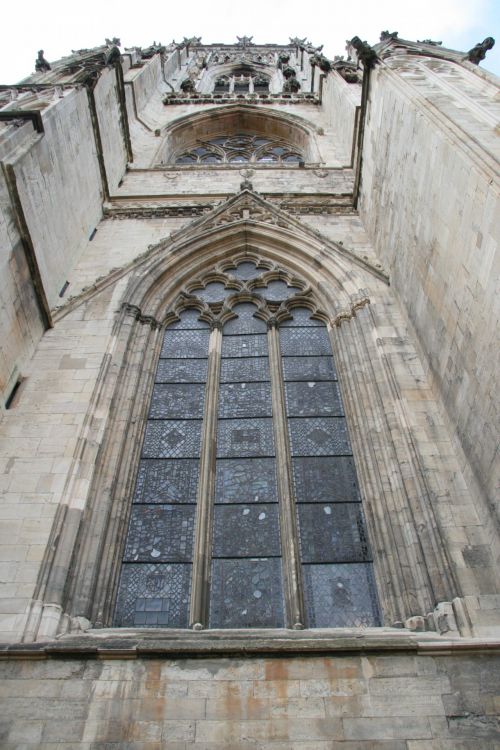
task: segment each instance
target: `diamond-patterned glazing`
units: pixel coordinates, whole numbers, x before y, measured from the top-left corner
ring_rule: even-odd
[[[165,333],[163,344],[160,356],[168,358],[201,358],[208,356],[208,347],[210,331],[206,330],[173,330],[167,329]]]
[[[284,356],[300,356],[305,357],[319,355],[332,355],[330,342],[326,328],[324,326],[313,328],[284,328],[280,330],[280,341],[281,351]]]
[[[115,614],[115,627],[157,627],[184,628],[188,627],[188,617],[192,566],[188,564],[126,564],[122,566],[121,576]]]
[[[290,417],[297,416],[343,416],[343,412],[338,385],[335,381],[304,381],[302,382],[288,382],[285,387],[286,397],[287,413]]]
[[[149,417],[151,419],[164,419],[201,418],[203,414],[204,394],[205,388],[204,384],[155,384],[152,396]]]
[[[256,335],[224,335],[222,343],[222,357],[228,357],[232,358],[241,357],[266,357],[268,353],[267,334],[258,334]]]
[[[268,381],[270,377],[268,357],[240,357],[238,358],[223,358],[221,362],[221,367],[220,382],[223,383],[257,382]]]
[[[310,326],[320,327],[325,325],[322,321],[311,318],[311,311],[306,308],[293,308],[292,313],[293,315],[293,319],[289,319],[281,323],[279,327],[297,327]]]
[[[232,310],[238,317],[227,321],[224,326],[224,335],[262,333],[266,334],[267,327],[265,322],[255,317],[257,311],[257,307],[250,303],[242,303],[235,306]]]
[[[167,330],[176,329],[199,329],[204,328],[208,330],[209,326],[207,322],[199,320],[200,311],[193,309],[187,309],[180,314],[180,320],[169,324]]]
[[[210,606],[210,628],[283,627],[284,623],[281,569],[281,561],[278,557],[269,559],[240,559],[236,560],[214,559],[212,565],[212,580]]]
[[[236,557],[280,556],[280,548],[278,504],[257,504],[216,505],[214,510],[213,557]]]
[[[308,627],[313,628],[342,627],[374,627],[380,624],[372,565],[368,563],[351,563],[347,564],[303,565],[306,606],[308,617]]]
[[[271,386],[269,382],[258,383],[254,382],[247,383],[235,383],[221,384],[219,392],[219,417],[223,418],[246,417],[260,417],[272,415],[271,394]]]
[[[134,503],[196,503],[196,498],[199,473],[199,459],[169,459],[165,460],[141,459],[139,466],[134,497]]]
[[[285,381],[313,381],[336,380],[337,377],[332,356],[294,356],[282,358],[284,377]]]
[[[132,511],[124,556],[124,561],[137,562],[190,562],[192,554],[195,513],[195,505],[134,505]]]
[[[360,503],[334,503],[328,504],[308,503],[298,505],[299,532],[301,551],[301,558],[303,562],[348,562],[367,561],[371,559]]]
[[[191,291],[191,293],[195,295],[199,298],[209,303],[213,303],[221,301],[227,296],[232,293],[234,293],[234,290],[226,289],[223,283],[219,282],[209,282],[205,288],[200,287]]]
[[[155,382],[160,383],[206,383],[207,373],[207,359],[170,359],[160,359],[158,365]]]
[[[255,419],[231,419],[219,420],[218,429],[217,456],[224,458],[234,457],[273,456],[274,452],[273,427],[271,418],[257,418]]]
[[[351,450],[344,418],[324,417],[325,418],[292,418],[288,420],[291,440],[292,456],[345,455],[351,455]]]
[[[355,468],[353,459],[348,456],[326,457],[293,457],[292,462],[296,500],[300,503],[307,502],[360,502],[359,490],[357,485]]]
[[[147,422],[142,454],[143,458],[196,458],[200,456],[201,420],[159,420]]]
[[[221,459],[217,460],[215,503],[262,503],[277,502],[277,494],[275,464],[275,458],[236,458],[232,459]]]

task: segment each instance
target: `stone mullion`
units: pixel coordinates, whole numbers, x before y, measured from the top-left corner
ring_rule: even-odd
[[[212,530],[215,487],[215,471],[218,415],[218,397],[221,361],[222,329],[215,326],[211,334],[209,344],[208,365],[203,423],[201,438],[200,470],[197,494],[197,512],[193,559],[190,623],[191,627],[196,630],[204,629],[208,622],[208,612]]]
[[[269,361],[270,365],[274,431],[280,522],[287,624],[295,629],[303,629],[305,620],[304,603],[298,534],[293,488],[291,454],[287,424],[284,385],[279,338],[279,330],[273,325],[268,328]]]

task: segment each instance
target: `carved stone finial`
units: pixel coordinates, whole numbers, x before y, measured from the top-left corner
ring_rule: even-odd
[[[358,36],[354,36],[347,44],[352,46],[356,50],[358,58],[366,68],[371,69],[379,62],[376,52],[366,41],[362,41]]]
[[[473,48],[468,51],[466,60],[467,59],[474,64],[478,65],[481,61],[485,59],[487,51],[491,50],[495,44],[495,39],[492,37],[487,37],[480,43],[476,44]]]
[[[417,43],[421,44],[425,44],[435,46],[440,46],[442,45],[442,41],[436,41],[429,39],[425,39],[423,40],[417,40]]]
[[[293,45],[297,47],[303,47],[308,43],[307,41],[307,37],[301,39],[301,38],[297,37],[291,38],[290,36],[289,40],[291,45]]]
[[[47,60],[44,57],[44,50],[39,50],[38,53],[37,58],[35,62],[35,68],[36,72],[45,72],[51,70],[51,67]]]
[[[120,38],[114,37],[111,39],[105,38],[105,42],[106,46],[113,47],[119,47],[121,46],[121,42]]]
[[[240,187],[240,191],[248,190],[253,191],[253,184],[250,180],[246,179],[245,179],[241,182]]]
[[[194,81],[190,78],[188,78],[183,81],[180,85],[181,90],[185,93],[191,93],[195,91],[195,85]]]
[[[380,33],[380,41],[382,42],[391,39],[397,39],[398,37],[398,32],[396,31],[390,32],[387,30],[385,30]]]
[[[241,46],[245,48],[249,46],[254,46],[253,40],[253,36],[245,36],[241,37],[237,36],[238,44],[237,46]]]
[[[323,55],[317,52],[310,57],[310,61],[311,65],[319,67],[323,72],[327,73],[331,71],[332,67],[331,62]]]
[[[339,59],[333,62],[332,67],[347,83],[360,83],[360,75],[355,64],[351,61],[346,61],[342,59]]]

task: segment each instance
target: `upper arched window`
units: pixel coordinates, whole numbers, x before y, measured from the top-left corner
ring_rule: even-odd
[[[277,163],[291,164],[303,161],[303,155],[296,147],[282,140],[255,134],[240,133],[235,135],[222,136],[199,142],[197,146],[186,151],[176,158],[175,163],[180,164],[235,163],[253,162],[260,163]]]
[[[165,330],[144,439],[126,541],[115,618],[116,626],[163,627],[330,627],[378,625],[379,618],[370,551],[367,540],[350,441],[329,336],[320,313],[312,313],[304,283],[279,270],[242,258],[238,263],[191,286],[189,304]]]

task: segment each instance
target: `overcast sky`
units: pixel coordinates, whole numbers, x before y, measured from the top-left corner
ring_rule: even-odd
[[[324,44],[324,53],[331,58],[337,54],[344,54],[345,40],[357,35],[373,44],[378,41],[381,30],[398,31],[400,37],[412,40],[429,38],[443,41],[444,46],[466,51],[487,36],[497,36],[500,28],[500,0],[420,0],[411,3],[400,0],[359,0],[349,3],[344,0],[316,0],[312,2],[292,0],[252,0],[238,3],[233,0],[175,0],[151,0],[141,3],[122,0],[90,0],[80,3],[57,0],[5,0],[1,13],[0,50],[0,83],[13,83],[33,72],[37,49],[44,48],[47,60],[52,61],[70,53],[71,49],[97,46],[103,43],[105,37],[119,36],[123,46],[148,46],[154,40],[165,43],[194,35],[201,36],[204,43],[221,42],[234,43],[237,35],[253,35],[255,43],[287,43],[290,36],[306,37],[315,44]],[[482,65],[500,75],[500,37]]]

